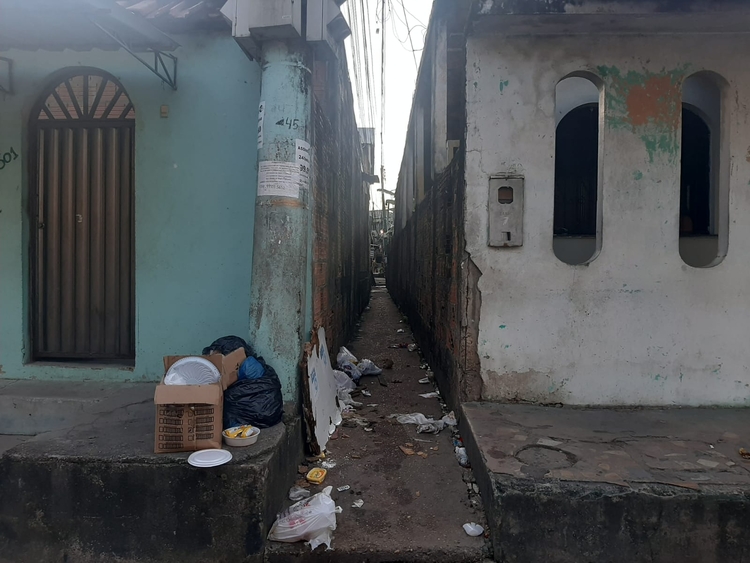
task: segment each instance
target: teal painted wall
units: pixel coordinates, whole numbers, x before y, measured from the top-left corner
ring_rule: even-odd
[[[162,374],[162,355],[197,353],[214,339],[227,334],[248,335],[255,199],[256,195],[257,119],[260,85],[260,67],[243,53],[227,32],[175,37],[179,44],[178,91],[172,90],[125,52],[34,52],[12,51],[0,54],[14,60],[15,96],[0,96],[0,155],[12,147],[22,156],[0,171],[0,378],[43,378],[119,380],[156,380]],[[118,76],[136,108],[135,175],[136,294],[136,359],[135,368],[92,368],[29,363],[28,310],[29,270],[28,266],[29,212],[27,203],[26,140],[29,111],[54,71],[71,66],[94,66]],[[169,118],[160,118],[161,105],[169,105]]]

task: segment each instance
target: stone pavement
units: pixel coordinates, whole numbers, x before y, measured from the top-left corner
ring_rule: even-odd
[[[638,561],[718,563],[750,561],[750,461],[739,455],[740,448],[750,449],[750,409],[589,409],[472,403],[463,405],[463,427],[487,509],[497,561],[532,562]]]

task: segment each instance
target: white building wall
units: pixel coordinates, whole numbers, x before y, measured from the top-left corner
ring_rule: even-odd
[[[750,97],[750,68],[739,54],[750,50],[748,36],[605,36],[503,37],[495,36],[469,37],[467,49],[466,251],[482,273],[478,286],[482,301],[479,344],[484,399],[611,405],[750,405]],[[726,183],[729,187],[728,255],[717,266],[699,269],[687,266],[680,257],[679,220],[680,165],[679,138],[680,84],[685,77],[702,70],[711,70],[726,78],[725,123],[729,124]],[[602,250],[588,265],[571,266],[560,261],[553,252],[554,167],[556,114],[555,85],[568,74],[588,70],[604,81],[606,115],[602,139]],[[519,248],[488,248],[488,181],[491,174],[522,174],[525,178],[524,245]]]

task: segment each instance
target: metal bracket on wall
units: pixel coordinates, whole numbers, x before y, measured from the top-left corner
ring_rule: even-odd
[[[138,54],[124,41],[115,34],[96,21],[92,21],[95,25],[115,41],[132,56],[146,67],[153,73],[174,90],[177,90],[177,64],[178,60],[176,56],[159,50],[151,49],[148,53],[153,54],[154,60],[153,64],[147,61]]]
[[[0,93],[11,95],[13,94],[13,77],[12,73],[13,63],[12,59],[0,57]]]

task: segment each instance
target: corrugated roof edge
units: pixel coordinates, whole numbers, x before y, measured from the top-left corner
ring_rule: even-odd
[[[144,18],[162,31],[178,33],[196,30],[228,30],[232,27],[220,12],[221,7],[225,4],[226,0],[116,0],[119,5]]]

